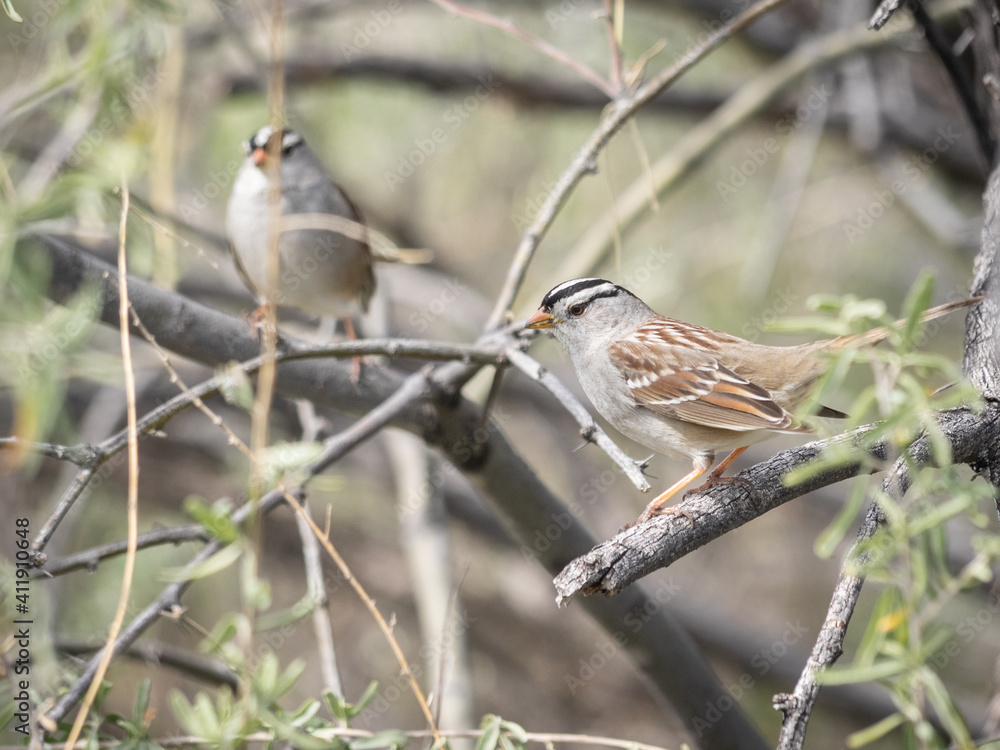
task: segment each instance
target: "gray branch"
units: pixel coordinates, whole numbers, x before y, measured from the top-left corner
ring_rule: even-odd
[[[509,350],[506,355],[509,362],[520,371],[546,388],[572,416],[580,426],[583,439],[596,445],[606,452],[609,456],[640,491],[648,493],[650,486],[642,471],[650,460],[637,461],[629,457],[607,434],[595,421],[591,414],[559,380],[530,356],[518,350]]]
[[[816,489],[844,480],[870,468],[860,463],[849,464],[825,471],[800,484],[790,487],[783,485],[783,477],[791,470],[818,458],[824,448],[832,443],[846,441],[863,448],[868,426],[828,441],[816,441],[784,451],[738,474],[739,481],[717,485],[703,493],[688,497],[679,505],[686,515],[665,514],[626,529],[581,557],[570,562],[554,580],[559,603],[564,603],[578,593],[615,595],[640,578],[669,565],[685,555],[782,504]],[[939,424],[952,443],[954,461],[967,464],[978,470],[987,465],[1000,465],[1000,407],[990,404],[980,415],[964,408],[939,414]],[[866,448],[878,463],[887,460],[886,446],[880,443]]]

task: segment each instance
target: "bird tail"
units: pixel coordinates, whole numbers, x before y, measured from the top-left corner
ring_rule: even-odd
[[[907,320],[898,320],[890,326],[882,326],[863,333],[846,335],[819,342],[818,350],[837,350],[850,347],[863,348],[874,346],[887,338],[893,330],[897,330],[905,326]],[[950,302],[925,310],[920,317],[921,323],[926,323],[949,314],[953,311],[973,305],[982,300],[983,295],[966,299]]]

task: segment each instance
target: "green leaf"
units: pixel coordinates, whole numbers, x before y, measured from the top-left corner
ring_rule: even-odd
[[[16,704],[12,701],[1,706],[0,707],[0,730],[5,729],[16,713]]]
[[[404,747],[408,744],[409,740],[405,732],[398,730],[385,730],[376,733],[369,737],[358,738],[353,740],[349,743],[352,750],[374,750],[378,748],[400,748]]]
[[[191,734],[197,736],[206,736],[198,717],[190,703],[180,690],[173,689],[168,695],[168,701],[175,717],[180,725]]]
[[[975,747],[965,721],[939,677],[929,668],[925,668],[920,671],[920,675],[925,686],[928,698],[933,707],[938,718],[948,733],[953,743],[964,750],[970,750]]]
[[[353,715],[357,715],[366,709],[374,700],[377,694],[378,680],[372,680],[353,707]]]
[[[11,0],[2,0],[4,9],[8,17],[13,21],[20,24],[23,20],[21,16],[17,13],[12,4]]]
[[[289,692],[304,672],[306,667],[306,662],[301,659],[294,659],[278,677],[275,683],[274,690],[273,701]]]
[[[148,709],[151,690],[151,679],[145,678],[140,681],[137,687],[133,718],[136,723],[143,724]]]
[[[267,487],[272,487],[287,472],[294,471],[316,458],[322,453],[322,444],[317,442],[287,442],[271,445],[262,452],[261,459],[261,475]]]
[[[500,735],[500,717],[490,714],[484,717],[480,728],[484,731],[477,742],[475,750],[496,750]]]
[[[849,735],[846,739],[846,745],[850,748],[857,748],[871,743],[883,737],[891,731],[905,723],[906,719],[904,715],[900,713],[895,713],[864,729]]]
[[[240,529],[231,521],[232,504],[229,498],[221,498],[211,505],[202,497],[195,495],[191,495],[184,499],[183,507],[186,513],[203,526],[213,538],[228,544],[237,540],[240,536]]]
[[[320,701],[313,699],[309,699],[297,710],[288,718],[292,726],[301,727],[312,719],[318,712],[321,707]]]
[[[164,569],[161,573],[161,579],[170,582],[176,582],[206,578],[228,568],[239,559],[243,551],[243,545],[239,543],[234,543],[226,546],[207,559],[192,567]]]
[[[338,695],[328,688],[322,691],[322,696],[326,703],[328,709],[333,717],[341,722],[347,722],[351,718],[350,711],[351,705]]]
[[[901,338],[900,349],[906,351],[913,347],[922,327],[920,316],[930,305],[933,293],[935,276],[931,271],[925,269],[913,284],[904,302],[903,308],[904,326],[900,332]]]
[[[502,729],[509,734],[520,744],[526,744],[528,741],[528,737],[527,733],[521,725],[512,721],[504,720],[501,723]]]
[[[254,399],[253,387],[248,376],[238,363],[232,362],[223,367],[216,370],[216,376],[219,380],[219,392],[226,402],[241,408],[248,412],[252,410]]]
[[[885,679],[901,674],[906,671],[907,665],[904,661],[890,658],[865,667],[852,666],[843,668],[834,668],[823,671],[817,674],[817,683],[824,685],[839,685],[863,682],[868,682]]]
[[[855,479],[847,502],[837,516],[819,536],[814,543],[814,550],[816,555],[824,560],[830,558],[853,524],[866,499],[868,490],[868,478],[862,476]]]

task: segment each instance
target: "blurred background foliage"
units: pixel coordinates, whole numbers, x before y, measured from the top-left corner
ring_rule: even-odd
[[[626,285],[660,312],[773,344],[803,339],[767,330],[779,318],[806,314],[811,294],[880,298],[895,312],[926,268],[936,276],[935,302],[966,295],[980,224],[983,165],[950,84],[923,41],[913,36],[811,73],[739,127],[627,227],[596,264],[577,255],[580,241],[626,189],[645,180],[641,147],[655,162],[698,128],[708,113],[798,45],[826,33],[863,24],[872,10],[868,3],[794,1],[706,59],[618,136],[550,228],[514,309],[523,316],[566,275],[600,274]],[[0,425],[2,434],[66,444],[100,440],[125,424],[117,332],[96,324],[92,292],[61,308],[44,299],[45,264],[13,264],[13,244],[27,231],[72,233],[100,256],[112,257],[123,181],[137,206],[128,219],[130,272],[237,314],[253,306],[230,264],[222,229],[225,204],[246,138],[265,122],[266,6],[253,0],[205,0],[184,4],[142,0],[39,0],[14,2],[22,23],[0,18]],[[295,0],[287,4],[287,122],[308,140],[373,225],[403,246],[432,249],[429,266],[380,266],[380,297],[392,335],[471,341],[480,332],[519,239],[560,174],[597,122],[605,101],[572,73],[509,36],[415,0]],[[685,736],[619,649],[577,608],[555,609],[550,579],[461,478],[434,458],[466,627],[471,719],[493,712],[537,731],[578,731],[676,747]],[[681,617],[769,738],[780,723],[770,696],[791,689],[817,631],[857,518],[848,513],[820,559],[812,546],[852,496],[878,482],[862,478],[795,501],[647,579],[643,585]],[[417,488],[395,488],[384,444],[376,439],[355,451],[309,497],[317,519],[331,513],[332,538],[386,613],[394,613],[397,638],[433,684],[440,649],[421,649],[439,635],[421,631],[398,520]],[[995,552],[971,544],[991,503],[974,491],[946,523],[924,532],[960,585],[934,613],[958,648],[938,665],[954,702],[977,730],[988,724],[1000,638],[990,578]],[[494,413],[513,443],[599,539],[610,536],[646,503],[594,447],[579,450],[576,426],[535,385],[510,375]],[[247,462],[194,410],[141,446],[141,528],[189,523],[184,498],[241,498],[246,490]],[[123,565],[116,559],[33,586],[45,637],[35,641],[36,690],[51,696],[68,680],[77,654],[104,635]],[[421,714],[398,679],[398,666],[355,594],[333,585],[329,603],[348,702],[377,678],[382,709],[354,720],[365,729],[421,727]],[[659,71],[746,2],[626,2],[623,51],[631,63],[653,49],[649,67]],[[557,45],[603,75],[609,67],[603,5],[589,0],[536,3],[496,0],[481,5]],[[62,526],[48,553],[53,556],[124,538],[125,461],[112,461]],[[38,529],[74,473],[53,460],[6,450],[0,480],[5,517],[27,516]],[[900,684],[826,690],[810,729],[810,747],[841,747],[845,737],[894,712],[890,694],[910,695]],[[131,716],[141,677],[152,674],[152,736],[181,731],[167,697],[175,687],[193,699],[202,682],[137,659],[114,665],[104,709]],[[185,597],[186,620],[157,623],[145,639],[191,650],[238,602],[236,573],[230,569],[193,587]],[[304,596],[299,542],[291,513],[279,510],[266,523],[262,570],[279,610]],[[320,693],[311,630],[300,623],[274,647],[283,666],[303,657],[309,666],[286,695],[288,711]],[[162,570],[184,564],[193,545],[143,550],[133,600],[141,608],[162,588]],[[153,350],[136,344],[141,411],[176,393]],[[961,314],[935,325],[923,346],[954,362],[961,358]],[[888,587],[887,579],[861,597],[875,624],[899,609]],[[857,367],[829,405],[846,409],[872,382],[871,369]],[[534,351],[574,389],[578,388],[562,349],[543,339]],[[296,410],[280,399],[275,408],[276,439],[297,439]],[[220,402],[217,407],[237,434],[248,435],[247,413]],[[686,468],[657,456],[649,473],[665,484]],[[919,380],[927,395],[947,379],[925,366]],[[782,437],[748,453],[757,460],[794,441]],[[198,364],[178,362],[189,384],[210,374]],[[465,391],[484,397],[490,379],[480,376]],[[859,670],[873,659],[872,635],[859,655]],[[884,650],[898,630],[874,627]],[[848,635],[850,649],[865,635],[859,619]],[[308,332],[310,322],[287,316],[289,329]],[[898,747],[904,735],[889,733],[878,747]],[[856,422],[878,416],[871,398]],[[548,96],[531,94],[527,83],[550,87]],[[644,448],[621,441],[631,455],[644,456]],[[330,413],[333,430],[349,422]]]

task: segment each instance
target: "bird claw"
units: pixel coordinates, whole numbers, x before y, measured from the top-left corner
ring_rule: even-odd
[[[753,483],[749,480],[745,478],[734,476],[729,477],[719,476],[712,474],[703,484],[686,492],[683,497],[684,500],[693,495],[697,495],[709,490],[718,485],[740,485],[749,490],[753,488]]]
[[[638,518],[634,525],[638,525],[649,521],[659,515],[667,514],[674,515],[682,515],[691,523],[692,530],[695,526],[695,522],[693,517],[690,513],[676,505],[667,507],[650,505],[642,513]],[[629,528],[628,524],[625,528]]]

